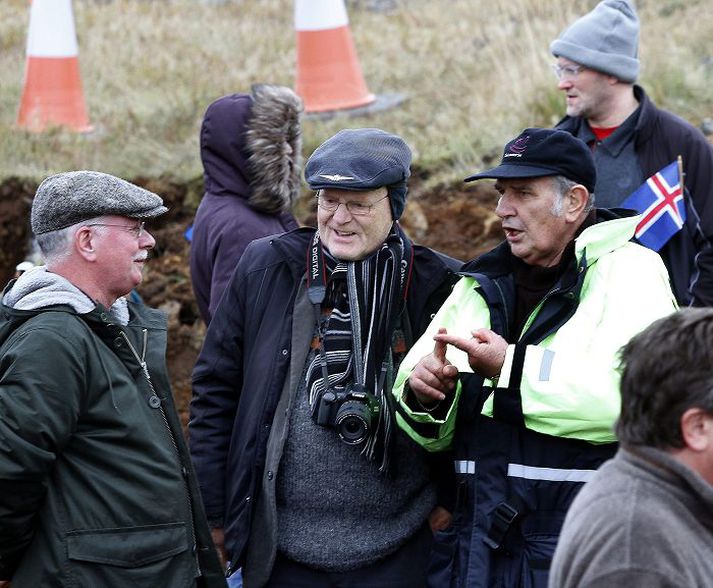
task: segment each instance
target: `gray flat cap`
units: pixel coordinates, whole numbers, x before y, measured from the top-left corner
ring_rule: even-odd
[[[65,228],[85,220],[106,215],[115,215],[141,219],[153,218],[162,214],[168,210],[159,196],[122,179],[108,174],[94,171],[72,171],[49,176],[39,186],[33,201],[31,213],[31,225],[33,233],[37,235]]]

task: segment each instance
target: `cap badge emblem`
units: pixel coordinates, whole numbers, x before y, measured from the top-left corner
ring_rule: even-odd
[[[529,135],[526,135],[515,140],[508,150],[504,157],[521,157],[526,148],[527,144],[529,140]]]
[[[320,177],[325,178],[329,180],[337,182],[345,180],[352,180],[356,178],[349,176],[343,176],[339,174],[332,174],[334,175],[326,174],[319,174]]]

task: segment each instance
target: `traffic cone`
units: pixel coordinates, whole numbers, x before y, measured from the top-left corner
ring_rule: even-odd
[[[78,63],[78,49],[71,0],[32,0],[31,4],[24,85],[17,122],[18,126],[38,133],[50,126],[63,126],[78,132],[87,132],[92,130],[86,110]]]
[[[295,26],[297,34],[297,69],[296,92],[303,100],[306,112],[321,112],[355,108],[365,106],[374,102],[375,96],[368,91],[358,60],[349,27],[347,13],[343,0],[295,0]]]

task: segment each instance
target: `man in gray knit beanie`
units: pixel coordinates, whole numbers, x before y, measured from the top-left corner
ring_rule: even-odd
[[[569,132],[588,143],[594,153],[597,176],[595,190],[597,206],[604,209],[620,206],[644,181],[681,156],[685,178],[686,223],[659,251],[668,269],[679,305],[713,306],[713,204],[713,148],[700,131],[682,119],[655,106],[641,86],[636,85],[640,67],[638,55],[639,19],[631,0],[603,0],[594,9],[571,24],[549,46],[557,61],[553,66],[558,82],[558,88],[565,94],[567,115],[556,127]]]
[[[551,51],[554,55],[563,57],[586,67],[611,75],[624,82],[635,83],[639,73],[638,45],[639,39],[639,19],[632,5],[627,0],[603,0],[591,12],[576,21],[551,43]]]

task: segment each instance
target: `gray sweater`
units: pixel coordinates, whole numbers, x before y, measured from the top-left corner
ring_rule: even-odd
[[[592,480],[584,486],[569,510],[553,561],[549,582],[549,588],[606,588],[621,586],[628,588],[687,587],[707,588],[713,585],[713,487],[695,472],[664,452],[651,448],[638,447],[634,449],[620,449],[616,456],[599,469]]]
[[[360,447],[349,446],[340,441],[335,431],[315,424],[311,416],[303,378],[290,419],[290,428],[277,485],[278,549],[295,561],[323,571],[340,572],[368,566],[394,552],[423,526],[436,501],[434,485],[430,479],[425,452],[400,432],[396,439],[394,477],[386,477],[378,472],[378,467],[360,455]]]

